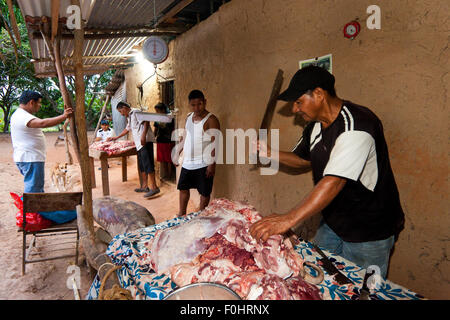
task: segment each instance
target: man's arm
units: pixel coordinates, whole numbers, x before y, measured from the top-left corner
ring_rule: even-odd
[[[66,119],[71,116],[73,111],[72,108],[66,108],[63,114],[55,117],[43,119],[37,118],[35,118],[31,120],[26,125],[30,128],[45,128],[52,127],[59,124]]]
[[[257,241],[261,240],[265,241],[269,236],[276,234],[282,234],[286,232],[292,227],[296,225],[300,222],[318,213],[328,206],[328,205],[339,193],[345,185],[346,179],[334,176],[324,176],[307,196],[295,207],[286,214],[273,214],[264,218],[253,224],[250,228],[250,233]]]
[[[211,115],[209,119],[206,121],[204,129],[208,130],[209,129],[215,129],[220,130],[220,125],[219,121],[216,116],[212,115]],[[213,163],[207,167],[206,174],[207,178],[212,177],[216,174],[215,173],[216,162],[214,160],[214,163]],[[215,147],[210,155],[215,159],[216,150],[215,151]],[[215,139],[214,135],[212,138],[212,143],[214,143]]]
[[[147,141],[146,140],[146,136],[148,132],[149,128],[149,122],[147,121],[145,121],[143,122],[144,126],[143,130],[141,134],[141,145],[143,146],[145,145]]]
[[[310,169],[311,165],[310,161],[305,160],[300,157],[296,154],[292,152],[278,151],[279,163],[280,163],[293,168],[304,169]],[[270,158],[272,150],[270,146],[266,145],[263,143],[258,142],[257,147],[259,151],[259,156]]]

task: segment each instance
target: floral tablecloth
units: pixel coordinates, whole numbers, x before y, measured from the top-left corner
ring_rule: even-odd
[[[144,244],[154,237],[155,232],[160,229],[169,228],[185,222],[197,216],[200,212],[195,212],[183,217],[176,218],[128,233],[117,235],[110,243],[106,252],[114,264],[123,266],[116,271],[121,287],[129,290],[137,300],[160,300],[177,287],[167,275],[154,273],[150,266],[139,262],[141,257],[148,254],[148,249]],[[324,281],[318,285],[324,299],[337,300],[351,300],[358,299],[366,270],[350,261],[329,252],[321,248],[322,250],[342,273],[351,280],[352,284],[340,285],[324,270]],[[370,300],[414,300],[423,299],[422,296],[390,281],[380,278],[370,291]],[[300,243],[294,247],[304,260],[320,265],[320,255],[314,251],[312,244],[299,238]],[[101,283],[97,274],[90,288],[86,298],[91,301],[97,299]],[[314,272],[313,268],[308,272]]]

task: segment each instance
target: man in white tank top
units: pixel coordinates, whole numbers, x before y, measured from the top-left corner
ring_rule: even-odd
[[[206,110],[206,100],[203,94],[200,90],[192,90],[188,97],[190,107],[192,111],[187,117],[185,126],[186,132],[186,136],[183,147],[184,153],[184,158],[177,188],[180,192],[179,201],[179,216],[185,215],[187,206],[190,196],[190,189],[195,188],[200,194],[200,210],[202,210],[209,204],[216,164],[214,160],[215,154],[214,149],[209,156],[202,153],[208,145],[214,142],[214,138],[205,134],[206,130],[213,129],[220,130],[220,124],[216,116]]]

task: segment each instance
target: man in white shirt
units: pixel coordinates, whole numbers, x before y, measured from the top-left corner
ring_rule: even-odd
[[[137,118],[135,112],[140,110],[135,108],[131,108],[130,105],[125,102],[119,102],[116,107],[120,114],[127,118],[127,127],[117,136],[108,138],[107,141],[114,141],[126,135],[130,130],[132,133],[133,139],[135,143],[137,154],[138,166],[141,177],[140,182],[140,188],[136,188],[134,192],[146,192],[144,196],[146,198],[152,197],[160,192],[160,189],[156,186],[154,161],[153,142],[157,142],[151,129],[148,121],[144,121],[140,122]],[[148,187],[149,177],[150,177],[150,188]]]
[[[13,158],[20,172],[24,177],[24,192],[44,192],[45,171],[44,169],[46,154],[46,148],[45,137],[41,129],[55,126],[68,118],[72,113],[72,108],[66,108],[63,114],[52,118],[40,119],[32,114],[38,112],[41,106],[42,96],[37,92],[27,90],[22,93],[19,99],[19,108],[12,114],[10,123],[11,129],[11,138],[13,146]]]
[[[109,121],[105,119],[103,119],[100,124],[101,125],[101,129],[97,131],[95,141],[100,141],[104,142],[107,141],[108,138],[116,136],[114,130],[109,127]]]

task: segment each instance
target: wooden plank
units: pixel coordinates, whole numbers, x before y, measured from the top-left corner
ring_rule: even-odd
[[[164,22],[169,19],[173,17],[182,10],[194,1],[192,0],[183,0],[180,2],[172,8],[172,9],[159,19],[158,20],[155,26],[155,27],[159,25],[160,23]]]
[[[23,204],[24,212],[50,211],[63,210],[74,210],[76,206],[82,203],[83,192],[59,192],[55,193],[23,193]]]

